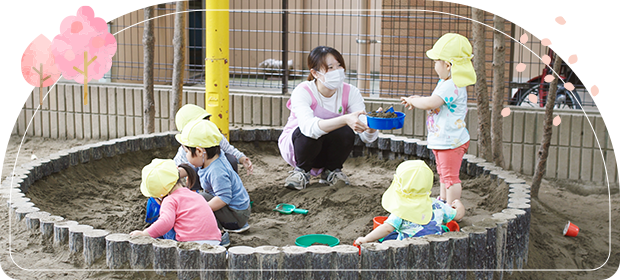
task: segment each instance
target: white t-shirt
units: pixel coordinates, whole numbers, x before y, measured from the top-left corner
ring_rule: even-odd
[[[318,124],[319,118],[314,116],[313,110],[311,109],[312,99],[305,88],[300,84],[294,90],[291,95],[291,111],[294,112],[299,124],[300,130],[305,136],[316,139],[328,133],[319,128]],[[342,107],[342,103],[343,87],[338,88],[336,93],[330,97],[325,97],[319,93],[314,81],[305,81],[304,83],[309,87],[317,102],[317,106],[320,106],[329,111],[336,113],[341,113],[345,111]],[[351,85],[349,93],[348,106],[345,113],[350,113],[362,110],[365,111],[365,106],[363,97],[357,87]],[[366,143],[374,141],[378,136],[378,131],[372,134],[365,132],[360,135],[361,140]]]
[[[432,94],[441,97],[444,102],[440,107],[433,110],[428,110],[426,125],[428,134],[427,136],[428,148],[437,150],[454,149],[464,144],[471,139],[466,127],[465,118],[467,111],[467,94],[466,87],[457,88],[452,79],[440,81]]]

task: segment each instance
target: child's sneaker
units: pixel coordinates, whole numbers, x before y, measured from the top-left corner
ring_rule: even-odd
[[[327,184],[331,186],[336,184],[341,181],[344,185],[349,185],[350,183],[347,176],[339,169],[335,169],[334,171],[324,170],[319,181],[319,182],[323,184]]]
[[[220,246],[227,247],[230,245],[229,233],[225,231],[222,235],[221,239]]]
[[[285,187],[290,189],[297,190],[301,190],[305,189],[307,184],[308,184],[310,177],[310,173],[305,171],[300,168],[296,167],[292,172],[291,170],[291,175],[289,175],[285,182]]]
[[[238,229],[233,230],[227,229],[225,229],[226,231],[234,233],[240,233],[244,232],[250,228],[250,226],[247,222],[244,226]]]

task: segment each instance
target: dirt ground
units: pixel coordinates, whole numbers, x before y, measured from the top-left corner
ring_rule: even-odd
[[[272,143],[232,143],[251,158],[255,166],[254,175],[248,175],[241,169],[241,177],[253,203],[253,211],[250,220],[251,228],[248,232],[231,235],[231,246],[294,245],[295,238],[303,234],[324,233],[338,237],[342,244],[351,244],[355,238],[370,231],[372,227],[372,217],[388,214],[380,205],[380,196],[390,184],[394,171],[400,160],[382,161],[371,158],[348,159],[344,169],[353,185],[342,188],[323,186],[314,178],[307,190],[293,191],[283,188],[282,184],[290,169],[279,156],[276,145]],[[528,265],[524,269],[545,271],[521,271],[503,275],[507,279],[604,279],[610,277],[617,271],[620,260],[618,238],[620,218],[618,214],[620,197],[616,186],[612,193],[587,193],[582,183],[569,181],[544,181],[539,199],[532,202],[532,219]],[[174,149],[134,153],[131,157],[119,156],[77,166],[37,182],[27,195],[41,210],[112,232],[128,233],[132,230],[144,228],[145,199],[139,191],[140,171],[153,157],[170,158],[176,153]],[[15,279],[117,279],[122,278],[149,279],[155,276],[149,272],[106,272],[105,262],[96,264],[91,270],[77,265],[66,252],[41,243],[39,236],[9,223],[7,207],[0,208],[0,261],[2,268],[6,274]],[[466,226],[475,219],[499,211],[506,205],[496,196],[503,191],[489,188],[489,181],[484,178],[465,178],[463,200],[467,209],[467,215],[459,225]],[[27,138],[21,148],[17,165],[30,161],[32,153],[41,158],[58,150],[97,141],[93,140],[53,140],[55,139]],[[15,162],[20,138],[12,137],[7,148],[1,179],[9,175]],[[271,210],[279,203],[288,203],[310,211],[306,215],[284,215]],[[573,238],[562,236],[562,229],[569,220],[581,228],[579,235]],[[439,191],[434,186],[433,196]]]

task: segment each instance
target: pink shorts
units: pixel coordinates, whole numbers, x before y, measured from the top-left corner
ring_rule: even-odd
[[[458,147],[453,149],[441,150],[433,150],[435,157],[436,161],[437,171],[440,177],[440,182],[444,184],[448,188],[453,185],[461,182],[459,178],[461,164],[462,162],[463,156],[467,151],[470,144],[470,140],[464,144]]]

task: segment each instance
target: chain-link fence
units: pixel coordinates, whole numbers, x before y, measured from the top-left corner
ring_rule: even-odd
[[[347,77],[345,81],[358,87],[365,96],[394,98],[416,94],[429,96],[438,80],[431,60],[424,54],[441,35],[449,32],[461,34],[471,39],[472,25],[470,7],[457,4],[437,1],[394,0],[292,1],[285,0],[255,1],[231,0],[230,5],[230,88],[288,93],[309,75],[306,63],[307,56],[314,47],[321,45],[334,47],[342,53],[345,59]],[[541,41],[514,24],[506,22],[503,32],[514,39],[528,33],[529,39],[525,45],[506,37],[506,103],[528,105],[526,95],[545,93],[540,77],[544,72],[545,66],[539,58],[548,53],[548,48],[541,45]],[[189,1],[186,25],[186,58],[185,83],[197,85],[204,84],[205,34],[205,20],[204,1]],[[142,41],[143,25],[139,24],[117,34],[118,49],[109,78],[113,82],[142,83]],[[173,55],[172,40],[175,3],[156,5],[156,16],[161,16],[154,20],[156,42],[155,61],[155,83],[171,84]],[[112,21],[110,27],[113,33],[144,20],[143,11],[139,10]],[[490,90],[492,78],[493,29],[486,27],[485,56],[488,86]],[[583,104],[594,105],[592,100],[571,70],[566,66]],[[485,13],[484,24],[492,26],[493,14]],[[520,72],[514,70],[517,63],[526,63],[526,71]],[[474,101],[473,87],[469,87],[469,99]]]

